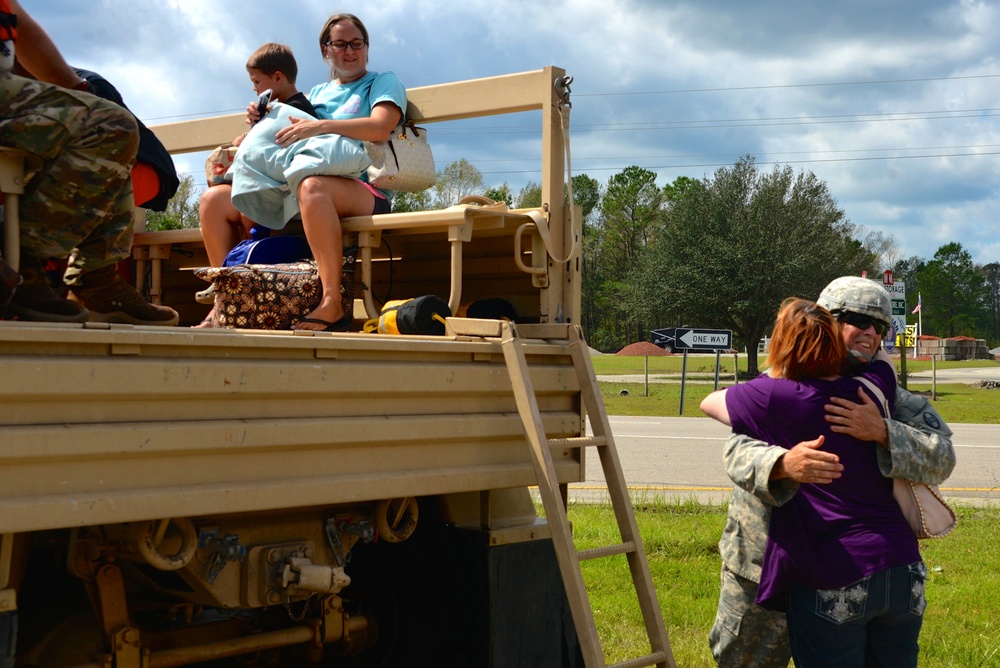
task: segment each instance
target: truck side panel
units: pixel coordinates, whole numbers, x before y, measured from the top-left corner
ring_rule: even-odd
[[[24,341],[3,343],[5,372],[22,380],[0,386],[0,533],[215,513],[234,513],[372,500],[386,496],[417,496],[532,485],[533,477],[525,439],[498,342],[370,335],[340,336],[251,336],[222,332],[196,337],[181,331],[30,327],[18,327]],[[531,368],[548,432],[556,438],[581,432],[578,382],[560,346],[540,343]],[[566,482],[584,479],[578,451],[568,449],[556,458]]]

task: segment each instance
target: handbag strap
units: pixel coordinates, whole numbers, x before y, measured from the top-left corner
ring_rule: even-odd
[[[875,396],[881,407],[885,418],[891,418],[891,411],[887,399],[882,391],[874,382],[863,376],[859,376],[855,378],[866,386]]]

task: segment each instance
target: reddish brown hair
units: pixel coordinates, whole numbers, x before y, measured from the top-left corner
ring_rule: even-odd
[[[777,316],[767,359],[767,364],[771,369],[771,374],[775,377],[799,380],[808,378],[840,375],[848,355],[842,336],[839,323],[831,313],[814,302],[791,296],[783,302]]]

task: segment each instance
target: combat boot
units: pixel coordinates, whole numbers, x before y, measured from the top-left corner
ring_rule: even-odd
[[[91,321],[140,325],[173,326],[179,322],[179,314],[171,308],[152,304],[147,301],[116,272],[116,268],[112,265],[85,273],[80,276],[82,285],[70,287],[70,297],[85,306],[89,312]]]
[[[89,314],[84,306],[72,300],[61,298],[55,290],[48,276],[39,262],[23,258],[21,271],[22,283],[17,288],[8,309],[9,313],[24,321],[77,323],[86,322]]]

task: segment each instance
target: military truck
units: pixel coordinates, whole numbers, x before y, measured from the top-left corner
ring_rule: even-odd
[[[349,333],[139,327],[127,325],[0,322],[0,532],[0,666],[154,668],[192,665],[331,666],[579,666],[600,664],[592,615],[586,624],[577,563],[565,517],[554,518],[570,482],[585,480],[585,448],[596,444],[614,473],[615,456],[579,326],[581,221],[565,195],[570,78],[559,68],[411,89],[407,115],[433,134],[442,122],[520,112],[541,122],[542,206],[526,211],[481,201],[440,210],[345,219],[345,241],[359,248],[356,323]],[[134,280],[153,300],[175,306],[187,325],[199,322],[208,308],[192,300],[204,283],[190,271],[207,263],[198,229],[137,233],[133,253]],[[402,298],[445,294],[454,313],[475,300],[505,299],[517,311],[514,321],[450,317],[444,336],[371,334],[360,331],[363,319],[379,315],[375,295]],[[624,545],[615,548],[644,579],[641,598],[653,643],[647,665],[673,665],[630,507],[620,516]],[[174,154],[209,150],[241,132],[244,116],[239,114],[154,127],[154,131]],[[537,485],[550,521],[538,517],[530,490]],[[609,484],[621,498],[626,496],[619,469]],[[597,436],[586,436],[585,410],[595,419]]]

